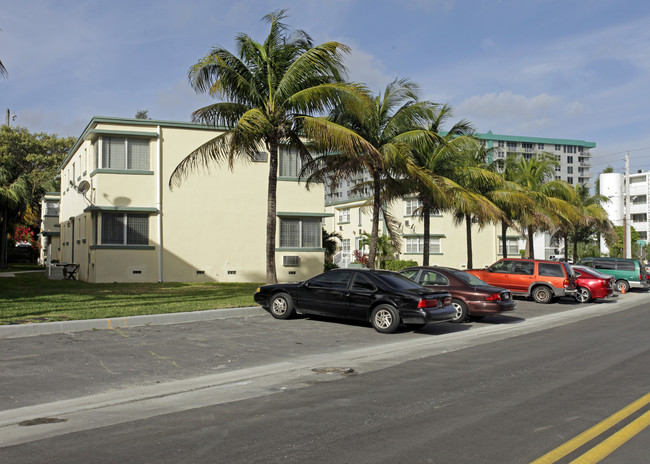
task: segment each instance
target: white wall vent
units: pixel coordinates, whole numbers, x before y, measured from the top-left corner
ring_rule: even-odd
[[[288,267],[298,267],[300,262],[300,260],[299,256],[283,256],[283,266]]]

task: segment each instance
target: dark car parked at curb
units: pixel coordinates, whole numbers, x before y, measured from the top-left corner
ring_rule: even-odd
[[[429,323],[450,321],[456,312],[451,303],[451,295],[447,292],[436,292],[422,286],[399,274],[388,271],[361,269],[336,269],[321,274],[303,282],[265,285],[258,288],[254,296],[255,301],[268,311],[277,319],[288,319],[294,314],[319,315],[370,322],[377,332],[392,333],[396,331],[401,323],[414,327],[421,327]]]
[[[613,276],[602,273],[595,269],[585,266],[573,265],[573,269],[576,274],[576,281],[577,291],[574,298],[579,302],[584,303],[590,302],[592,299],[605,298],[614,294],[615,279]]]
[[[489,285],[478,278],[461,270],[444,267],[433,267],[420,266],[409,268],[399,271],[399,273],[426,287],[447,291],[452,295],[452,305],[456,309],[456,314],[452,321],[458,323],[466,321],[470,317],[479,318],[514,310],[516,305],[509,290]]]

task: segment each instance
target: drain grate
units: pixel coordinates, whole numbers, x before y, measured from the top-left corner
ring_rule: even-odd
[[[357,373],[352,368],[334,367],[321,367],[319,368],[313,368],[311,371],[320,374],[329,374],[352,375]]]
[[[49,417],[42,417],[44,418],[39,418],[23,421],[18,424],[20,426],[31,426],[44,424],[48,424],[64,422],[68,421],[65,419],[55,418]]]

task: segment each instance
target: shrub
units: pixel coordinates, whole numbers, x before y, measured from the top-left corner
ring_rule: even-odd
[[[383,268],[387,270],[398,271],[409,267],[418,266],[417,262],[414,260],[388,260],[383,263],[384,264]]]
[[[330,270],[339,268],[339,266],[333,262],[329,261],[325,261],[324,264],[324,272],[326,272]]]

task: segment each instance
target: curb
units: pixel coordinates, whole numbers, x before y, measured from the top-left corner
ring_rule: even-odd
[[[8,325],[0,325],[0,339],[26,337],[41,335],[69,333],[92,330],[105,330],[153,325],[161,325],[207,321],[237,317],[259,316],[267,313],[261,306],[255,307],[229,308],[201,311],[134,316],[99,319],[64,321]]]

